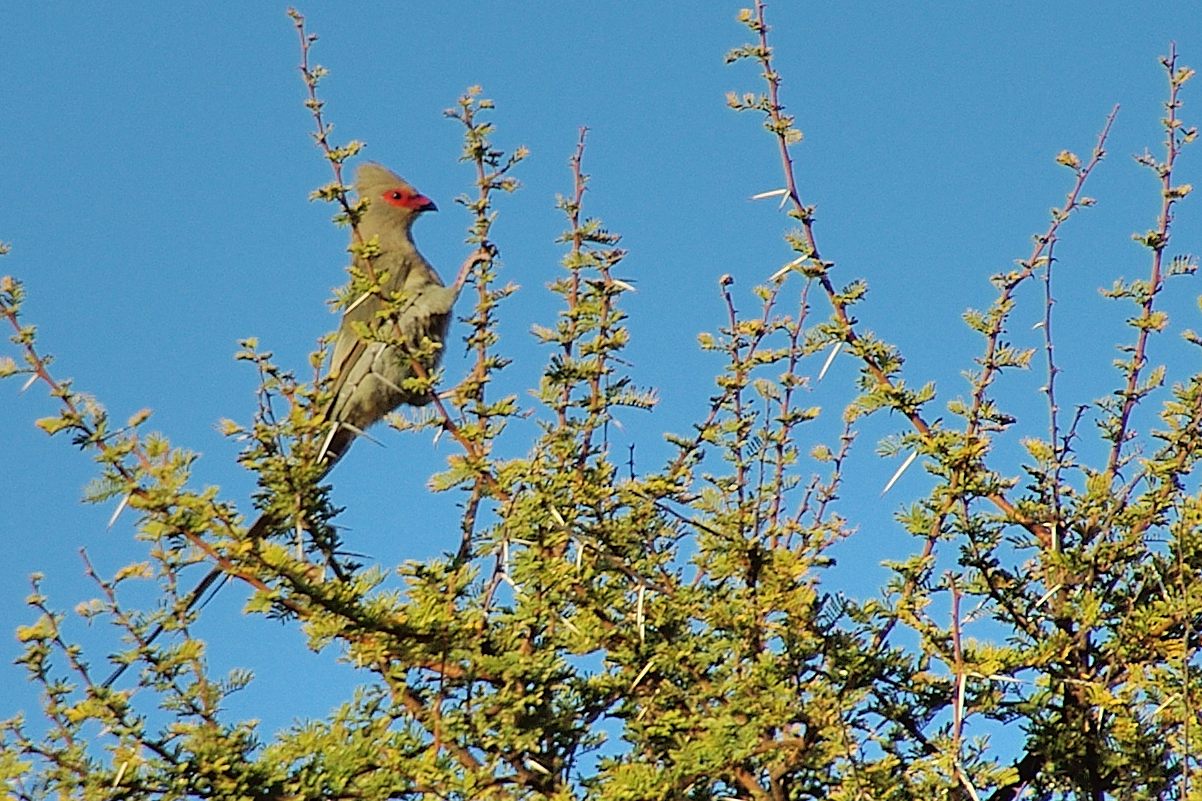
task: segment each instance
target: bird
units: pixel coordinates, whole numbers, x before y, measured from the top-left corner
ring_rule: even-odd
[[[356,438],[401,405],[420,407],[434,399],[429,392],[405,390],[405,381],[414,376],[414,360],[405,347],[362,338],[361,332],[383,323],[409,345],[418,345],[426,338],[440,344],[445,340],[459,286],[446,287],[438,273],[420,253],[412,238],[411,227],[422,214],[437,210],[437,205],[394,172],[375,162],[366,162],[356,168],[354,188],[359,199],[367,204],[352,234],[352,245],[357,241],[372,245],[377,253],[369,260],[357,253],[354,258],[355,266],[378,281],[379,289],[355,299],[344,309],[334,343],[329,372],[331,399],[321,416],[330,425],[319,453],[323,476],[342,458]],[[194,607],[224,572],[214,567],[188,596],[185,612]],[[265,512],[248,528],[248,538],[263,538],[283,523]],[[109,688],[128,667],[121,664],[102,685]],[[160,624],[146,639],[147,646],[164,630]],[[441,347],[434,355],[433,368],[441,356]]]

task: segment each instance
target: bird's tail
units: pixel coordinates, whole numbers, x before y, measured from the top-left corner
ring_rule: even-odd
[[[228,577],[219,567],[214,567],[206,574],[189,595],[184,610],[185,614],[199,604],[203,607],[225,583]],[[102,685],[106,689],[111,687],[118,678],[129,668],[132,663],[127,663],[118,666]],[[165,628],[164,624],[160,624],[149,635],[144,642],[144,646],[149,646],[164,632]],[[264,522],[264,515],[252,526],[252,530]],[[206,600],[204,596],[216,582],[216,586]]]
[[[230,576],[219,567],[213,567],[198,583],[188,596],[183,611],[184,615],[192,609],[205,606],[227,582]],[[268,514],[261,514],[250,527],[247,532],[247,538],[262,539],[281,524]],[[119,665],[101,685],[105,688],[111,687],[129,667],[131,663]],[[143,643],[143,647],[148,647],[160,637],[166,629],[161,623],[149,634]]]
[[[360,433],[346,424],[338,424],[333,427],[319,457],[326,462],[322,477],[340,460]],[[203,607],[225,584],[229,577],[220,567],[213,567],[201,580],[189,595],[184,610],[185,614],[198,606]],[[246,538],[253,540],[265,539],[273,530],[279,529],[284,523],[271,515],[263,512],[247,530]],[[103,683],[102,687],[109,688],[127,670],[130,664],[122,664]],[[166,629],[161,623],[150,634],[143,643],[144,647],[152,644]]]

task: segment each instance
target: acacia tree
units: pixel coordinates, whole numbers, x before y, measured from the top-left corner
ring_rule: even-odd
[[[0,282],[0,313],[12,323],[17,356],[0,362],[0,373],[41,380],[61,406],[38,426],[70,437],[100,465],[90,501],[116,499],[136,515],[148,558],[109,577],[93,574],[100,596],[78,613],[114,622],[129,645],[117,658],[138,676],[132,690],[100,681],[92,662],[61,633],[65,615],[34,587],[21,661],[42,691],[44,723],[35,734],[19,715],[0,724],[0,772],[14,798],[554,798],[661,799],[1198,798],[1198,572],[1202,567],[1202,497],[1192,471],[1202,452],[1202,372],[1156,364],[1153,344],[1170,322],[1160,305],[1172,277],[1195,272],[1195,261],[1170,249],[1173,209],[1191,190],[1174,176],[1177,156],[1197,133],[1179,118],[1181,89],[1194,73],[1168,54],[1163,154],[1140,159],[1160,186],[1160,208],[1146,233],[1147,277],[1113,285],[1108,297],[1133,306],[1113,394],[1065,413],[1058,391],[1051,281],[1063,226],[1092,202],[1084,188],[1103,158],[1113,113],[1085,159],[1065,150],[1055,158],[1070,172],[1066,197],[1015,269],[993,277],[994,302],[964,317],[982,343],[966,389],[951,397],[905,383],[901,353],[860,326],[853,312],[867,285],[838,278],[794,174],[790,152],[802,136],[783,106],[762,2],[738,16],[751,40],[726,58],[757,65],[764,88],[727,98],[732,109],[760,116],[781,166],[780,198],[795,226],[785,237],[797,256],[754,293],[756,310],[745,314],[729,277],[720,282],[727,319],[700,343],[724,358],[707,414],[686,433],[669,435],[673,456],[638,475],[609,450],[608,427],[622,407],[649,408],[655,394],[635,388],[620,356],[627,342],[619,237],[585,212],[584,132],[571,159],[570,189],[558,202],[567,222],[556,319],[535,332],[549,354],[533,403],[495,393],[493,381],[508,362],[495,331],[508,294],[490,227],[525,152],[504,153],[492,143],[491,103],[471,89],[452,112],[464,130],[463,159],[475,166],[461,314],[471,369],[450,387],[438,374],[413,379],[436,395],[432,413],[394,419],[403,431],[441,431],[458,445],[430,489],[463,496],[457,552],[401,566],[406,592],[384,591],[385,566],[359,564],[343,555],[318,458],[329,391],[319,350],[308,382],[277,366],[249,340],[241,354],[263,379],[254,420],[224,427],[248,442],[241,461],[259,476],[258,507],[295,524],[278,536],[251,540],[235,505],[188,483],[193,454],[145,431],[143,415],[116,426],[99,403],[53,376],[21,314],[22,284],[10,277]],[[317,651],[342,655],[363,677],[358,691],[330,714],[260,742],[255,726],[222,713],[222,699],[251,681],[244,672],[214,678],[188,625],[199,614],[179,572],[200,561],[255,589],[250,609],[291,620]],[[855,534],[855,521],[839,503],[846,460],[867,417],[885,412],[901,427],[882,447],[927,468],[931,489],[900,517],[915,546],[876,597],[853,598],[826,579],[832,544]],[[995,450],[1018,430],[1001,391],[1009,372],[1044,371],[1048,435],[1020,441],[1029,457],[1018,476],[996,467]],[[303,18],[294,12],[317,142],[334,175],[315,195],[336,205],[338,223],[355,228],[361,208],[349,199],[341,167],[361,146],[331,142]],[[860,365],[832,442],[817,433],[805,390],[840,352]],[[1007,331],[1022,287],[1042,284],[1042,352],[1012,346]],[[532,413],[540,427],[520,458],[497,456],[513,419]],[[164,602],[146,612],[120,602],[123,583],[157,577]],[[342,302],[377,290],[370,275],[352,270]],[[1022,733],[1018,751],[985,737],[1004,726]],[[1138,434],[1134,416],[1156,405],[1160,427]],[[982,637],[966,634],[970,616],[993,623]],[[357,238],[350,250],[370,262],[372,243]],[[174,716],[165,726],[147,712],[157,705]],[[1103,448],[1084,447],[1093,423]],[[434,344],[394,342],[419,353]]]

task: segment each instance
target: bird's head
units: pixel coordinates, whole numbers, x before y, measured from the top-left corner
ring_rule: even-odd
[[[377,163],[364,163],[357,168],[355,187],[360,198],[368,200],[368,206],[362,222],[366,234],[387,232],[398,228],[407,232],[414,219],[424,212],[438,210],[433,201],[419,192],[398,175]]]

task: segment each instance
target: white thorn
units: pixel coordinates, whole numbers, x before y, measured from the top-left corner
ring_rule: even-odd
[[[564,626],[568,628],[572,633],[579,635],[580,631],[569,618],[561,614],[560,616],[560,620]]]
[[[636,288],[632,285],[624,280],[618,279],[612,279],[612,283],[626,291],[633,292],[637,292]]]
[[[783,279],[788,273],[792,272],[794,267],[798,266],[804,262],[807,257],[799,257],[786,264],[770,276],[769,280],[773,282],[777,282]]]
[[[341,422],[337,424],[352,431],[357,436],[365,439],[381,447],[385,447],[384,443],[368,434],[362,429],[345,422]]]
[[[881,492],[882,496],[888,492],[900,478],[918,456],[918,451],[914,449],[895,472]]]
[[[640,644],[645,644],[645,616],[644,612],[645,592],[645,585],[640,585],[638,592],[638,603],[636,615],[636,619],[639,631]]]
[[[991,674],[982,678],[992,682],[999,682],[1017,684],[1021,685],[1027,683],[1027,682],[1019,678],[997,674]]]
[[[958,777],[973,801],[980,801],[980,797],[963,769],[957,766],[956,771]]]
[[[528,756],[525,759],[527,767],[545,775],[549,776],[553,774],[544,766],[532,758]]]
[[[373,372],[371,376],[399,394],[403,395],[407,394],[398,386],[377,373]]]
[[[841,339],[833,344],[823,365],[816,380],[820,382],[828,371],[834,360],[843,347],[844,343]]]
[[[633,691],[641,681],[648,674],[652,667],[655,659],[653,657],[642,669],[630,686],[630,691]]]
[[[328,432],[319,450],[318,460],[323,461],[327,457],[329,448],[335,435],[341,424],[335,423]]]
[[[27,381],[23,385],[20,390],[22,394],[28,390],[38,379],[38,373],[32,373]]]
[[[121,500],[108,521],[107,528],[111,529],[124,509],[126,508],[131,498],[131,494],[127,493]]]
[[[344,317],[351,312],[351,311],[364,302],[370,297],[372,293],[365,293],[348,306],[343,312]]]
[[[755,194],[749,199],[754,200],[760,200],[779,196],[783,195],[787,197],[788,193],[788,188],[780,188]]]
[[[1034,607],[1034,609],[1038,609],[1058,591],[1062,588],[1062,584],[1057,584],[1047,591],[1037,602]]]

